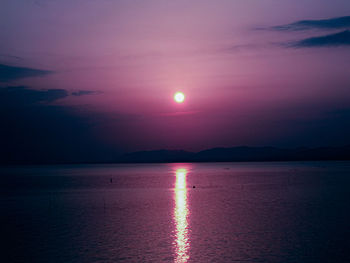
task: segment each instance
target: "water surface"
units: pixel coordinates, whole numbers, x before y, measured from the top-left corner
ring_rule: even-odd
[[[96,165],[1,167],[0,202],[3,251],[2,256],[8,262],[242,262],[350,262],[349,246],[350,242],[349,211],[350,162],[345,162],[281,162],[277,163],[239,163]]]

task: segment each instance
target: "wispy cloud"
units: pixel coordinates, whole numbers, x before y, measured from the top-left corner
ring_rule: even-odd
[[[344,31],[336,33],[321,36],[306,38],[286,45],[289,47],[300,48],[324,47],[332,47],[345,46],[349,46],[350,44],[350,33],[349,29]]]
[[[22,58],[18,56],[11,55],[5,54],[0,54],[0,57],[3,58],[8,58],[17,60],[21,60]]]
[[[92,95],[100,94],[101,92],[96,91],[82,90],[78,90],[80,91],[75,91],[71,93],[71,95],[76,96]]]
[[[159,116],[168,116],[173,117],[180,116],[193,115],[199,113],[199,111],[180,111],[178,112],[172,112],[164,113],[160,113]]]
[[[12,66],[1,64],[0,65],[0,82],[6,82],[29,77],[33,77],[44,76],[53,73],[53,71],[36,69],[23,67]]]
[[[301,30],[318,29],[336,29],[349,28],[350,26],[350,16],[345,16],[343,17],[339,17],[327,19],[313,20],[302,20],[289,24],[270,27],[269,29],[281,31],[297,31]]]

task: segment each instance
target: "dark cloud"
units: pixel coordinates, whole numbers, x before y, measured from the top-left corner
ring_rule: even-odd
[[[333,34],[326,35],[322,36],[314,37],[307,38],[287,45],[288,47],[301,48],[323,47],[330,47],[345,46],[349,46],[350,44],[350,33],[349,29],[344,31]]]
[[[277,44],[284,47],[301,48],[323,47],[327,47],[350,46],[350,16],[346,16],[342,17],[339,17],[327,19],[313,20],[301,20],[290,24],[270,27],[266,28],[257,28],[261,30],[266,30],[287,31],[291,32],[316,29],[325,31],[326,30],[335,30],[345,28],[343,31],[324,35],[314,36],[315,31],[310,31],[313,35],[297,41],[286,43],[279,43]]]
[[[3,106],[5,105],[12,106],[27,105],[31,105],[40,102],[45,102],[49,103],[59,99],[67,97],[69,95],[67,91],[63,89],[39,90],[35,90],[22,86],[16,86],[12,87],[8,87],[0,88],[0,94]],[[16,101],[16,104],[12,103]]]
[[[270,29],[282,31],[295,31],[313,29],[334,29],[349,28],[350,26],[350,16],[346,16],[342,17],[339,17],[327,19],[315,20],[303,20],[295,22],[290,24],[278,26],[275,26],[271,28]]]
[[[53,73],[53,71],[35,69],[23,67],[12,66],[1,64],[0,65],[0,82],[6,82],[10,81],[29,77],[33,77],[44,76]]]
[[[114,149],[95,134],[94,128],[97,122],[101,117],[96,113],[86,110],[88,109],[65,106],[53,105],[49,103],[70,95],[66,90],[35,90],[24,87],[4,87],[0,89],[0,163],[48,163],[71,162],[107,161],[113,159],[118,153],[118,149]]]
[[[6,87],[0,88],[0,95],[3,100],[3,105],[13,106],[17,107],[20,105],[32,105],[38,103],[49,103],[57,100],[62,99],[71,95],[74,96],[80,96],[98,94],[100,93],[96,91],[79,90],[79,91],[70,93],[64,89],[58,89],[38,90],[30,89],[24,86],[12,86],[10,87]],[[13,104],[13,101],[16,101],[16,104]]]

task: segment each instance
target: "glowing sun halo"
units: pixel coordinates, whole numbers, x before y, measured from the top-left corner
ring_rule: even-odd
[[[175,102],[180,103],[184,102],[185,98],[185,97],[184,93],[180,92],[177,92],[174,94],[174,98]]]

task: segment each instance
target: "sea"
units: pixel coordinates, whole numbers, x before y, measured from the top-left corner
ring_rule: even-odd
[[[0,166],[0,194],[1,262],[177,262],[350,262],[350,162],[342,161],[327,162],[201,163],[129,164],[54,165],[48,166]]]

